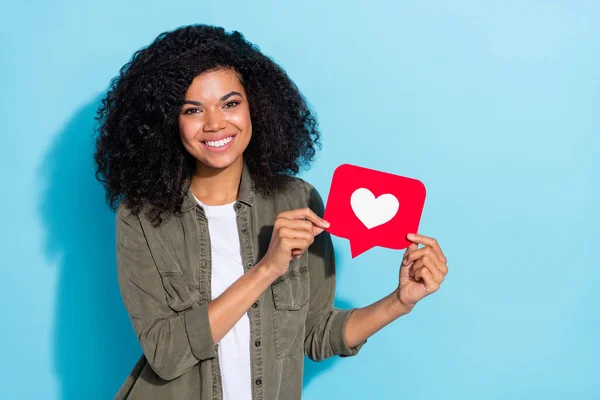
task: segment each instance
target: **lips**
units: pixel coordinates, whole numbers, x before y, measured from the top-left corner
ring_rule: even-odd
[[[237,135],[223,135],[218,138],[214,140],[201,141],[203,147],[211,152],[216,153],[225,152],[231,147],[235,140]],[[229,139],[228,142],[217,145],[218,141],[222,141],[225,139]],[[211,145],[207,144],[211,142]]]
[[[202,141],[202,143],[206,144],[208,142],[215,142],[226,139],[231,137],[235,137],[237,135],[235,134],[230,134],[226,135],[221,135],[217,137],[208,139]]]

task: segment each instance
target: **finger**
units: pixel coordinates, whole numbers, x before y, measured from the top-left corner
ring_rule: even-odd
[[[440,260],[445,264],[447,260],[441,249],[437,240],[433,238],[418,234],[407,234],[407,239],[415,243],[423,244],[423,245],[432,247],[437,253]]]
[[[431,255],[429,256],[437,257],[437,255],[434,251],[434,250],[428,247],[423,247],[423,248],[413,251],[406,256],[405,263],[408,264],[417,260],[421,258],[426,255]]]
[[[437,284],[441,284],[444,280],[444,276],[439,269],[439,267],[435,265],[435,259],[430,258],[426,256],[414,263],[413,268],[412,275],[416,281],[422,281],[425,270],[429,271],[430,274],[434,280]]]
[[[293,249],[292,252],[292,256],[298,259],[302,256],[303,252],[301,250],[297,249]]]
[[[298,230],[303,230],[312,233],[314,225],[311,221],[305,220],[299,220],[283,218],[278,218],[275,222],[274,228],[278,229],[285,228],[293,229]]]
[[[423,263],[423,259],[422,261],[421,259],[411,265],[411,268],[409,268],[410,273],[413,277],[414,279],[418,281],[422,279],[422,269],[424,268]]]
[[[412,265],[406,265],[402,264],[400,265],[399,276],[401,278],[405,278],[413,275],[411,269]]]
[[[423,263],[424,267],[430,271],[432,276],[437,283],[440,284],[444,281],[444,275],[440,269],[439,260],[435,256],[431,257],[426,254],[423,258]]]
[[[446,275],[448,271],[448,269],[446,265],[442,263],[437,254],[432,248],[428,247],[424,247],[413,252],[407,255],[407,256],[403,262],[406,266],[419,259],[421,259],[427,256],[430,258],[432,264],[431,265],[436,267],[442,275],[442,277]]]
[[[403,258],[402,260],[404,265],[404,261],[408,255],[410,253],[418,249],[418,244],[414,243],[410,244],[405,251],[404,256],[403,254]]]
[[[448,267],[440,260],[436,252],[429,247],[424,247],[415,252],[412,253],[407,257],[406,264],[409,264],[415,260],[413,259],[421,259],[429,257],[431,266],[435,266],[436,269],[440,271],[442,277],[446,275],[448,271]],[[432,271],[436,277],[437,279],[437,274],[435,274],[435,271]]]
[[[438,258],[438,267],[441,272],[444,275],[442,276],[446,276],[448,272],[448,268],[446,264],[445,264],[440,260]]]
[[[313,236],[316,236],[323,232],[326,229],[316,225],[311,221],[307,219],[290,219],[290,214],[281,213],[275,222],[275,228],[285,227],[283,226],[290,227],[296,229],[305,229],[310,232],[311,232]]]
[[[308,241],[300,239],[283,238],[282,237],[281,242],[282,247],[289,251],[291,255],[292,251],[296,250],[300,251],[301,255],[308,247],[310,243]]]
[[[418,244],[416,243],[412,243],[406,248],[405,253],[405,254],[409,253],[418,249]]]
[[[311,232],[308,232],[304,230],[292,229],[284,227],[279,230],[279,234],[281,238],[298,239],[304,240],[312,244],[314,237]]]
[[[289,219],[306,219],[312,222],[316,225],[325,229],[330,226],[329,222],[321,218],[316,214],[315,214],[309,207],[302,208],[293,210],[281,213],[280,216]]]
[[[422,275],[421,273],[423,283],[424,283],[425,290],[430,294],[438,290],[440,286],[441,285],[437,282],[436,282],[432,275],[431,271],[425,267],[426,268],[422,268]]]
[[[415,273],[417,268],[421,268],[423,266],[429,268],[432,274],[436,281],[440,283],[443,282],[445,274],[444,270],[445,266],[440,262],[435,254],[432,250],[426,251],[427,248],[419,249],[419,251],[423,251],[422,256],[418,257],[413,267],[413,273]],[[410,261],[409,264],[414,261]]]

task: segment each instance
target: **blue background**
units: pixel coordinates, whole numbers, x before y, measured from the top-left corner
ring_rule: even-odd
[[[1,374],[0,399],[111,399],[141,353],[118,291],[114,255],[114,216],[103,201],[103,191],[94,179],[91,155],[93,116],[109,82],[135,50],[150,43],[161,32],[192,23],[211,23],[240,31],[286,69],[318,113],[323,135],[323,149],[312,169],[303,175],[327,198],[331,177],[338,164],[350,163],[423,180],[428,191],[419,232],[438,239],[447,256],[450,272],[439,291],[420,302],[413,311],[372,337],[357,357],[306,364],[305,399],[600,399],[600,344],[598,244],[600,90],[600,4],[595,1],[380,1],[292,2],[242,1],[162,2],[146,0],[125,2],[27,1],[3,5],[0,27],[1,64],[0,175],[1,180],[2,326],[0,333]],[[347,240],[334,238],[340,265],[336,303],[343,307],[367,305],[394,289],[403,252],[376,248],[352,260]]]

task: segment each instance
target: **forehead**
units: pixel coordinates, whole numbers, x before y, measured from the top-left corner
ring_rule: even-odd
[[[232,91],[236,91],[245,94],[244,89],[235,71],[231,69],[219,69],[216,70],[204,72],[195,77],[189,87],[186,93],[186,98],[191,98],[204,99],[219,98]]]

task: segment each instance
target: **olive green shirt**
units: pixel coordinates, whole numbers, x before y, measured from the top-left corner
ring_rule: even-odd
[[[161,225],[154,227],[142,212],[135,216],[122,203],[116,213],[116,248],[118,279],[123,300],[144,353],[116,395],[114,399],[177,399],[222,400],[222,391],[217,343],[213,342],[207,307],[211,297],[211,249],[207,217],[189,189],[179,213],[164,217]],[[352,310],[341,310],[333,307],[335,284],[335,258],[330,234],[326,231],[315,237],[315,241],[301,257],[291,261],[288,272],[273,282],[247,311],[250,323],[251,353],[252,400],[301,399],[304,355],[316,361],[337,355],[342,357],[356,355],[365,342],[350,349],[344,339],[345,324]],[[234,205],[242,260],[245,272],[261,260],[268,248],[275,219],[280,212],[309,207],[322,218],[324,210],[322,198],[313,186],[299,178],[293,178],[283,191],[273,197],[264,197],[256,190],[248,169],[244,165],[237,200]]]

